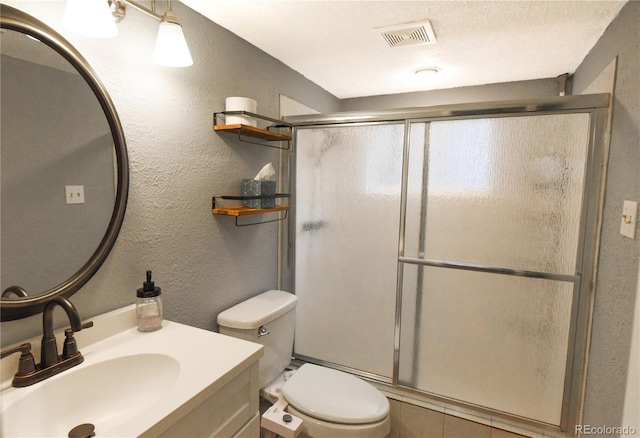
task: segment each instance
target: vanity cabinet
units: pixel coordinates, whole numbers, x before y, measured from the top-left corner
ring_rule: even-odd
[[[66,436],[79,425],[90,424],[95,427],[96,436],[123,437],[180,437],[259,438],[259,397],[258,364],[265,350],[261,345],[167,320],[163,321],[161,330],[143,333],[137,330],[135,304],[93,317],[94,327],[76,333],[76,340],[85,360],[80,364],[53,377],[26,388],[15,388],[10,385],[20,359],[14,355],[3,359],[0,386],[0,436],[12,437],[23,436]],[[40,335],[22,342],[33,344],[32,353],[39,358]],[[65,337],[64,327],[55,332],[60,347]]]
[[[258,380],[258,363],[254,362],[250,367],[242,372],[219,390],[209,397],[205,399],[196,407],[159,436],[163,438],[179,437],[246,438],[258,438],[260,431],[260,421],[258,395],[259,391]]]

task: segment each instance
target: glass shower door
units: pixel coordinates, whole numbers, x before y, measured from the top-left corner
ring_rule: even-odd
[[[295,237],[296,241],[295,292],[298,297],[296,334],[294,350],[297,356],[340,365],[391,379],[393,373],[399,219],[401,194],[404,123],[336,127],[328,126],[298,130],[296,140],[296,172]]]
[[[403,261],[401,328],[398,381],[402,385],[442,397],[554,425],[560,425],[563,409],[563,397],[570,353],[570,332],[580,277],[578,271],[581,236],[581,223],[590,122],[589,114],[557,114],[410,123],[406,222]]]

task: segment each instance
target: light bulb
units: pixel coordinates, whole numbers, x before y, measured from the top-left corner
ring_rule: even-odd
[[[162,65],[173,67],[185,67],[193,64],[189,49],[186,42],[181,25],[173,22],[162,21],[159,26],[155,49],[153,57],[153,62]]]
[[[79,34],[91,37],[104,38],[114,37],[119,34],[107,0],[67,0],[67,3],[64,15],[64,27]]]

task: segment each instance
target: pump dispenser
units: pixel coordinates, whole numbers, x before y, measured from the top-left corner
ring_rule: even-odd
[[[142,332],[148,332],[157,330],[162,327],[162,302],[160,297],[161,291],[161,287],[156,287],[152,279],[152,271],[146,271],[146,280],[143,284],[143,287],[137,290],[137,296],[136,311],[138,330]]]

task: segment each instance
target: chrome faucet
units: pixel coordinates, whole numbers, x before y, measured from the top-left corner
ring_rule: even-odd
[[[2,358],[17,352],[21,352],[19,369],[14,377],[12,385],[16,387],[30,386],[77,365],[85,361],[82,355],[78,350],[73,333],[93,326],[93,322],[89,321],[83,324],[75,307],[66,297],[55,297],[46,303],[43,312],[43,336],[41,342],[41,363],[36,365],[30,351],[32,346],[27,343],[0,353]],[[65,339],[62,356],[59,355],[53,328],[53,311],[57,305],[62,307],[69,319],[71,327],[65,330]]]

